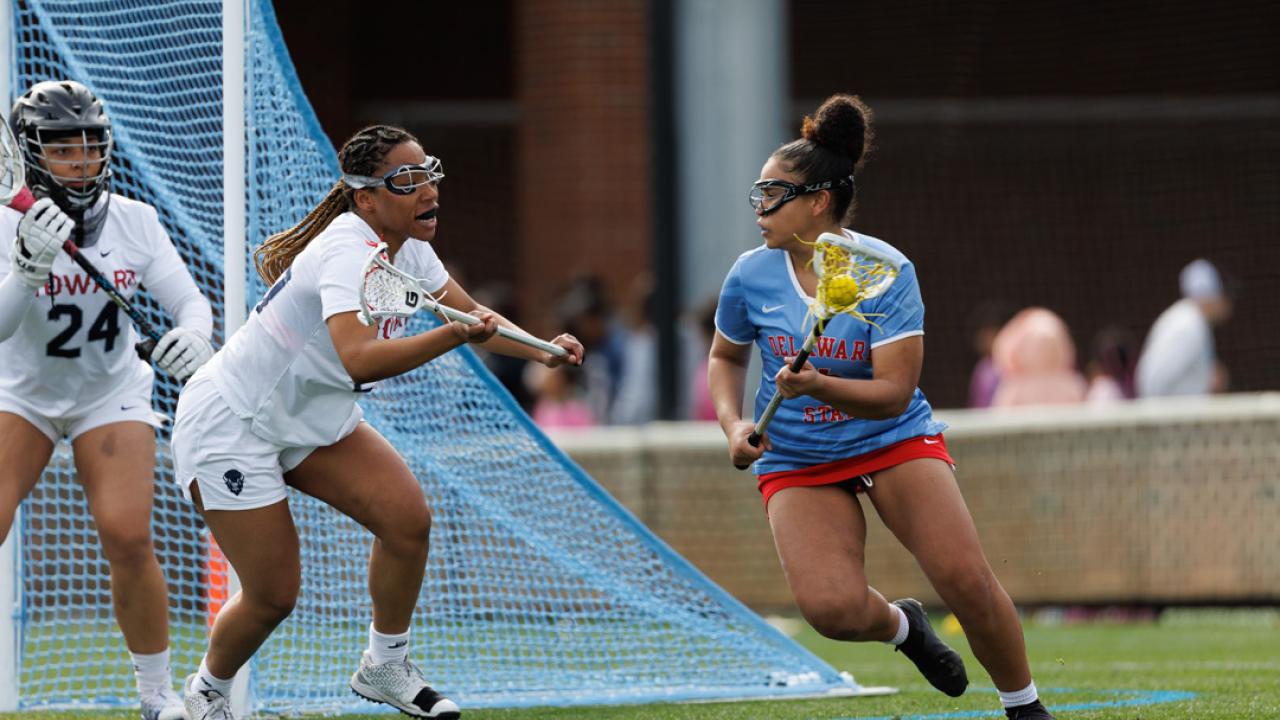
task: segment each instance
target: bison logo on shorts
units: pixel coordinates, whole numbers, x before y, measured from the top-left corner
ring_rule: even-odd
[[[244,477],[242,473],[235,469],[230,469],[224,473],[224,480],[229,490],[234,494],[238,496],[242,492],[244,485]]]

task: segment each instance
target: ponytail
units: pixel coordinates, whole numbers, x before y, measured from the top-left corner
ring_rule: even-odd
[[[292,264],[295,257],[322,231],[339,215],[348,209],[350,188],[340,181],[331,188],[322,201],[295,226],[287,230],[272,235],[254,251],[255,265],[258,273],[269,286]]]
[[[354,189],[339,180],[329,191],[321,202],[294,227],[272,235],[254,251],[255,266],[259,274],[267,284],[272,284],[292,263],[298,254],[337,217],[344,212],[354,209]],[[363,128],[346,141],[339,152],[339,165],[344,174],[374,176],[393,148],[407,142],[418,142],[414,136],[402,128],[384,125],[374,125]]]

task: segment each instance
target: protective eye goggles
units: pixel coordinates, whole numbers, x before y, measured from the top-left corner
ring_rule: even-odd
[[[381,177],[344,174],[342,179],[345,184],[354,189],[385,187],[389,192],[399,195],[410,195],[424,185],[439,183],[445,176],[442,169],[442,162],[437,158],[428,155],[425,164],[408,164],[398,166]]]
[[[763,215],[774,212],[783,205],[799,196],[833,188],[834,187],[853,186],[854,175],[806,185],[801,185],[781,180],[771,179],[762,180],[753,184],[749,193],[749,202],[754,210]]]

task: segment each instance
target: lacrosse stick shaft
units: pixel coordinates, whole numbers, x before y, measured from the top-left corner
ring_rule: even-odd
[[[508,328],[500,325],[496,333],[503,337],[549,353],[556,357],[563,357],[568,353],[563,347]],[[445,316],[448,320],[461,322],[468,325],[473,325],[481,322],[476,317],[442,304],[431,306]]]
[[[755,428],[748,437],[748,443],[754,447],[760,447],[761,437],[767,428],[783,399],[780,391],[776,390],[766,408],[757,422]],[[822,323],[815,323],[801,350],[789,366],[792,373],[799,372],[804,366],[812,352],[817,340],[822,334],[821,327]],[[739,470],[745,470],[749,465],[734,465]]]
[[[149,360],[152,352],[161,337],[145,316],[132,305],[97,268],[92,265],[71,239],[63,242],[63,249],[91,278],[134,322],[146,337],[134,347],[141,359]]]
[[[133,307],[131,303],[118,292],[114,286],[79,250],[72,240],[65,240],[62,248],[118,306],[123,309],[147,337],[135,346],[136,353],[144,360],[149,360],[152,351],[161,337],[143,315]],[[22,187],[13,199],[8,203],[8,207],[24,213],[33,205],[35,199],[29,189]]]

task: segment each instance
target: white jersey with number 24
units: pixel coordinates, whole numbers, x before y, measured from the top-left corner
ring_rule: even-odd
[[[65,252],[56,255],[47,284],[34,292],[36,296],[14,334],[0,342],[0,390],[22,398],[49,416],[62,416],[85,408],[154,373],[149,365],[138,357],[133,347],[139,340],[128,317]],[[151,285],[187,269],[152,206],[112,194],[107,216],[97,241],[81,251],[125,298],[132,299],[140,285]],[[10,254],[21,213],[0,207],[0,279],[10,272]]]

